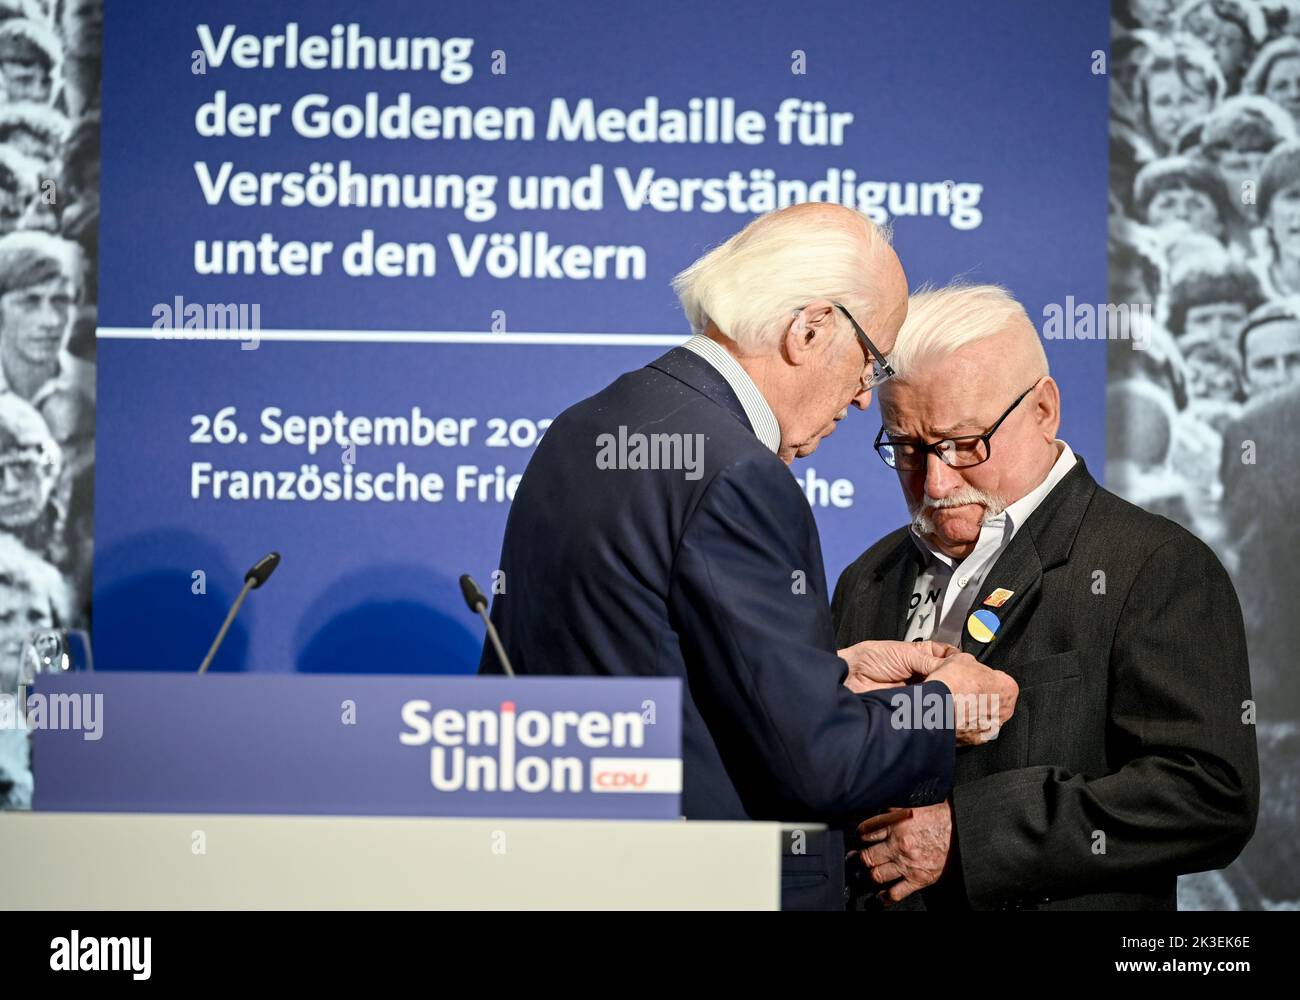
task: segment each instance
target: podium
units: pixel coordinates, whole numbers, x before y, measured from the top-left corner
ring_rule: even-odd
[[[0,909],[62,910],[227,909],[613,909],[779,909],[782,824],[759,822],[650,821],[273,815],[22,812],[0,814],[0,839],[10,863]]]
[[[484,678],[429,676],[177,675],[138,673],[41,675],[28,702],[35,781],[35,812],[0,814],[0,843],[13,863],[0,895],[0,909],[779,909],[782,851],[794,824],[682,820],[681,681],[649,678]],[[825,828],[799,823],[806,835]]]

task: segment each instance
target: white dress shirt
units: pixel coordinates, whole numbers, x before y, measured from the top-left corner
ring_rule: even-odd
[[[906,641],[934,640],[959,647],[963,627],[986,573],[1010,543],[1015,533],[1052,490],[1076,463],[1077,459],[1068,444],[1058,439],[1059,455],[1049,473],[1038,486],[983,525],[974,549],[963,560],[955,560],[932,546],[912,529],[913,540],[927,558],[926,565],[919,574],[909,600]]]
[[[755,434],[768,449],[775,453],[780,445],[780,429],[776,418],[770,406],[748,374],[735,358],[720,344],[708,337],[701,335],[694,335],[681,345],[704,359],[720,374],[736,394]]]

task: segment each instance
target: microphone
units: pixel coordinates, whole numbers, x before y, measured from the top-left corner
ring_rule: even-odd
[[[487,613],[488,601],[477,584],[470,575],[466,574],[459,578],[461,591],[465,601],[470,610],[480,615],[486,626],[487,634],[493,645],[506,675],[513,678],[515,675],[498,633]]]
[[[250,582],[253,589],[260,587],[270,576],[278,566],[281,558],[278,552],[271,552],[256,563],[245,575],[245,581]]]
[[[236,598],[212,644],[198,670],[199,675],[205,674],[216,653],[223,642],[230,626],[249,592],[263,585],[278,566],[281,558],[279,552],[271,552],[260,560],[245,573],[244,585]]]

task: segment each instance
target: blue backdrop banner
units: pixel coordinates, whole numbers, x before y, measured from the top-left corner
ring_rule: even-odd
[[[565,407],[660,354],[690,333],[668,283],[674,274],[763,211],[802,201],[837,201],[893,224],[895,245],[913,286],[960,276],[1007,285],[1037,320],[1105,300],[1107,77],[1095,68],[1109,41],[1106,4],[839,2],[719,4],[673,0],[647,5],[318,1],[296,15],[250,0],[109,2],[105,20],[94,639],[99,669],[195,669],[250,563],[275,548],[284,565],[247,606],[212,669],[349,673],[472,672],[481,641],[454,581],[468,570],[490,588],[511,494],[549,420]],[[816,512],[830,578],[906,515],[896,482],[869,448],[879,424],[874,410],[852,416],[814,455],[793,467]],[[1063,435],[1096,471],[1102,468],[1105,347],[1074,326],[1046,345],[1065,401]]]

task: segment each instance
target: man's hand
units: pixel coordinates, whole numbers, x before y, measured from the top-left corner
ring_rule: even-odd
[[[950,800],[936,805],[891,810],[860,823],[858,830],[862,842],[868,846],[858,853],[876,884],[894,883],[880,895],[886,906],[898,902],[920,889],[926,888],[939,880],[947,869],[952,843],[952,817]]]
[[[953,695],[956,727],[956,741],[958,745],[977,745],[996,739],[1000,728],[1013,714],[1019,691],[1017,682],[1003,671],[993,669],[979,662],[970,654],[958,652],[950,656],[935,670],[929,674],[928,679],[943,682]]]
[[[838,655],[849,664],[849,673],[843,684],[856,693],[878,689],[895,687],[924,680],[933,671],[942,666],[945,658],[958,651],[947,644],[935,642],[910,642],[891,640],[867,640],[838,651]]]

